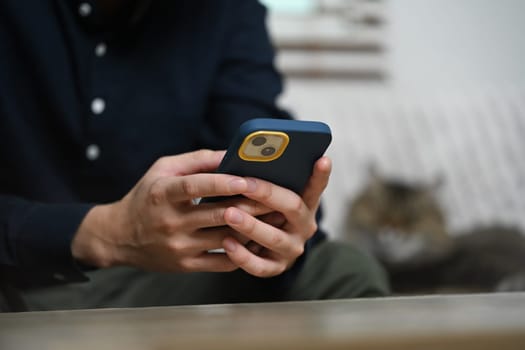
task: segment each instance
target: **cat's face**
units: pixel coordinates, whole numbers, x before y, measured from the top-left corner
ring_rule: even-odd
[[[353,204],[351,210],[351,220],[364,228],[375,231],[392,230],[407,233],[413,233],[414,230],[418,229],[422,221],[439,223],[442,220],[439,208],[431,190],[423,185],[408,185],[394,181],[387,181],[375,179],[356,199]]]
[[[438,203],[434,196],[436,184],[427,185],[421,184],[405,184],[399,181],[387,180],[374,175],[370,180],[368,186],[356,197],[351,206],[348,218],[349,235],[352,240],[390,266],[403,266],[420,263],[441,257],[449,251],[449,238],[446,232],[444,219]]]

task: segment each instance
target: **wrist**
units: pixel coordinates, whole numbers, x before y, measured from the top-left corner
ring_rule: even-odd
[[[116,265],[118,260],[115,254],[116,250],[112,240],[119,231],[119,217],[116,213],[116,204],[96,205],[88,212],[82,221],[73,239],[71,246],[72,254],[75,259],[83,264],[96,267],[108,267]]]

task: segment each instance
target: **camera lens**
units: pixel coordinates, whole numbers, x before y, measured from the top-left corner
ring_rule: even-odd
[[[274,147],[270,146],[262,149],[261,154],[264,156],[269,156],[273,155],[276,151],[276,149]]]
[[[257,136],[252,140],[252,144],[255,146],[260,146],[266,143],[266,138],[262,136]]]

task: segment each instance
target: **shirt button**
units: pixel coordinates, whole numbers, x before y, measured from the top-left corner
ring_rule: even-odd
[[[107,50],[107,45],[104,43],[100,43],[96,45],[95,50],[95,54],[97,57],[101,57],[104,56]]]
[[[89,16],[91,14],[92,10],[92,6],[88,3],[84,3],[86,2],[82,3],[81,3],[78,8],[78,13],[79,11],[80,16],[85,17]]]
[[[87,146],[86,151],[86,158],[91,161],[94,161],[98,159],[100,155],[100,150],[99,146],[95,144],[90,144],[92,145]]]
[[[92,113],[97,115],[103,113],[105,109],[105,101],[101,98],[94,98],[91,103],[91,109]]]

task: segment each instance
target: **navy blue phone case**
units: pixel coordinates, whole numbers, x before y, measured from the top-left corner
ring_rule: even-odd
[[[249,120],[241,125],[237,134],[230,146],[217,171],[217,172],[231,174],[246,177],[260,178],[289,189],[297,193],[301,193],[310,178],[314,164],[325,152],[332,139],[330,128],[322,122],[260,118]],[[289,142],[284,152],[279,158],[266,162],[248,161],[243,159],[239,156],[238,151],[246,137],[255,131],[275,131],[287,133]]]

